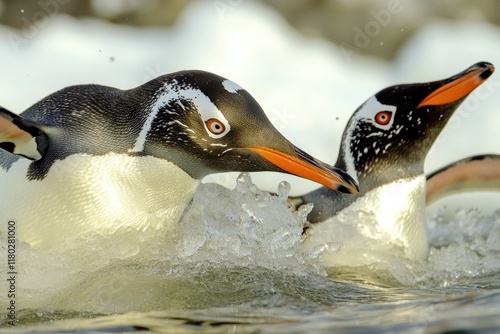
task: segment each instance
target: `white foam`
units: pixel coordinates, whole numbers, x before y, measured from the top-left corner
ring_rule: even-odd
[[[455,222],[443,222],[429,221],[432,245],[429,261],[419,264],[407,259],[403,251],[383,238],[373,238],[369,232],[378,233],[369,222],[376,217],[361,211],[345,215],[331,230],[323,231],[325,239],[329,234],[333,240],[319,249],[303,248],[302,233],[310,205],[292,213],[286,201],[289,189],[287,184],[280,184],[277,197],[261,190],[253,184],[246,174],[238,178],[236,189],[230,190],[216,184],[202,184],[179,224],[168,230],[121,230],[110,236],[96,235],[54,245],[50,250],[40,249],[35,250],[20,240],[17,245],[19,279],[17,303],[24,308],[70,310],[101,313],[206,307],[227,303],[234,299],[246,301],[245,290],[248,285],[258,285],[261,291],[276,289],[274,279],[281,280],[284,273],[297,279],[314,280],[328,271],[333,279],[342,279],[342,273],[349,273],[348,277],[377,282],[382,279],[384,283],[428,287],[462,284],[470,278],[479,279],[496,274],[500,267],[498,256],[500,249],[500,212],[490,217],[483,217],[477,211],[459,213]],[[320,264],[320,259],[329,253],[335,254],[340,250],[349,250],[352,254],[348,260],[331,261],[325,269]],[[0,229],[0,258],[6,258],[6,229]],[[0,290],[6,291],[6,280],[0,280]],[[449,239],[438,241],[443,234]]]
[[[277,197],[255,187],[248,175],[244,174],[238,178],[236,189],[230,190],[216,184],[201,185],[190,206],[179,223],[172,228],[155,230],[120,229],[112,235],[87,235],[83,238],[72,238],[67,242],[54,243],[50,249],[33,249],[27,244],[18,239],[18,269],[19,275],[17,304],[25,308],[72,310],[107,313],[183,307],[187,300],[196,305],[207,303],[205,295],[214,292],[206,289],[215,284],[213,273],[238,270],[249,271],[243,277],[256,270],[266,269],[266,276],[272,277],[274,272],[285,272],[289,275],[325,275],[318,262],[301,248],[302,232],[310,206],[293,213],[286,201],[290,186],[285,183],[278,186]],[[6,230],[2,224],[0,231],[0,256],[6,259]],[[4,279],[0,281],[0,289],[7,292]],[[197,275],[202,282],[191,282]],[[0,306],[4,308],[6,299],[1,299]]]
[[[292,30],[278,14],[256,2],[247,1],[222,20],[215,14],[211,1],[198,1],[191,5],[173,28],[138,29],[91,19],[76,19],[61,15],[50,16],[50,23],[38,30],[36,35],[19,45],[12,45],[8,38],[0,39],[0,63],[10,65],[3,68],[0,83],[0,99],[5,107],[18,113],[59,88],[74,84],[97,83],[125,89],[134,87],[160,75],[184,69],[198,68],[214,72],[242,84],[259,102],[277,128],[296,145],[326,162],[334,163],[343,129],[352,113],[364,100],[386,86],[404,82],[419,82],[445,78],[478,61],[487,60],[498,66],[500,59],[499,28],[491,25],[464,21],[438,21],[417,32],[392,63],[359,56],[349,63],[338,47],[326,41],[306,39]],[[97,235],[95,239],[59,245],[53,252],[32,250],[27,244],[19,243],[19,253],[23,257],[21,295],[23,307],[81,308],[88,311],[119,312],[128,310],[163,309],[191,301],[194,306],[202,300],[190,282],[197,279],[201,285],[214,277],[199,275],[202,269],[187,267],[191,264],[216,270],[226,262],[268,267],[267,276],[280,267],[299,272],[321,254],[338,250],[342,245],[334,242],[311,254],[303,254],[298,244],[303,219],[290,214],[281,200],[258,200],[269,195],[250,189],[232,192],[210,185],[201,187],[188,220],[184,219],[174,235],[162,233],[147,235],[127,231],[109,238]],[[355,227],[374,217],[360,211],[331,231],[337,240],[352,240],[352,247],[372,248],[372,255],[385,253],[385,260],[370,269],[367,274],[382,270],[403,284],[428,286],[454,284],[471,277],[498,273],[499,224],[498,215],[483,218],[472,212],[456,218],[466,226],[477,218],[478,229],[485,229],[492,224],[488,235],[466,232],[452,223],[430,224],[431,237],[449,234],[445,247],[434,241],[428,263],[419,266],[405,260],[390,244],[365,239]],[[497,72],[486,83],[492,81],[490,96],[477,96],[458,111],[428,156],[427,165],[431,170],[459,157],[482,152],[498,152],[499,98]],[[270,173],[253,177],[259,186],[274,190],[278,181],[285,179],[291,183],[297,195],[318,185],[292,177]],[[226,184],[235,184],[235,176],[219,175],[212,178]],[[229,278],[218,293],[226,296],[231,283]],[[0,26],[1,34],[6,35],[20,32]],[[6,241],[1,221],[0,244]],[[0,259],[5,259],[5,248],[0,248]],[[137,242],[149,238],[149,243]]]

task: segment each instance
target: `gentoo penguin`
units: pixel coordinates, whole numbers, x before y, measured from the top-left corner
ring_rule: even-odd
[[[376,222],[375,226],[365,226],[363,221],[359,222],[364,236],[371,239],[380,240],[383,244],[398,245],[408,259],[425,260],[428,254],[428,240],[425,216],[425,187],[424,160],[431,146],[456,109],[469,94],[486,80],[494,71],[493,65],[481,61],[462,72],[445,80],[426,83],[399,85],[386,88],[367,100],[350,118],[343,134],[339,156],[335,166],[346,170],[359,184],[359,193],[352,196],[343,196],[323,187],[304,195],[301,200],[306,203],[314,203],[314,207],[308,218],[312,225],[307,231],[308,237],[305,242],[311,247],[319,247],[326,244],[335,231],[333,226],[340,217],[353,217],[363,215],[361,220],[371,218]],[[340,251],[327,261],[335,263],[346,254]],[[366,247],[359,256],[369,258],[373,250]]]
[[[129,229],[140,230],[167,228],[179,220],[202,178],[207,174],[230,171],[273,171],[289,173],[315,181],[330,188],[352,193],[357,192],[357,185],[345,172],[327,165],[294,146],[275,129],[258,104],[249,93],[233,82],[211,73],[200,71],[181,71],[156,78],[134,89],[123,90],[97,85],[84,85],[68,87],[49,95],[19,115],[0,109],[0,173],[0,222],[15,221],[17,228],[17,237],[34,247],[59,243],[67,239],[91,233],[106,235]]]

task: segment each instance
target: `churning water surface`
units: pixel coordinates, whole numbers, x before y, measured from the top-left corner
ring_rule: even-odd
[[[352,240],[335,240],[327,247],[312,250],[304,248],[302,232],[308,207],[292,213],[286,203],[289,187],[286,183],[279,184],[277,197],[258,189],[247,174],[242,174],[234,191],[215,184],[202,184],[191,206],[175,229],[163,231],[120,231],[111,238],[96,236],[83,240],[73,240],[46,250],[35,250],[19,241],[17,253],[18,266],[16,327],[10,326],[5,297],[1,298],[0,333],[53,333],[66,332],[91,333],[152,331],[174,333],[192,332],[215,333],[270,333],[389,332],[432,333],[459,330],[500,332],[500,212],[485,217],[477,210],[460,210],[453,219],[445,221],[439,214],[428,218],[431,248],[429,259],[424,263],[415,263],[405,259],[396,247],[389,247],[379,240],[359,240],[363,235],[352,233]],[[351,266],[324,268],[319,260],[328,252],[337,252],[343,248],[342,243],[353,241],[364,247],[358,254],[377,255],[377,261],[370,264],[352,257]],[[369,217],[359,216],[353,224],[370,225]],[[6,258],[5,231],[1,237],[2,258]],[[6,280],[2,278],[1,292],[7,291]]]

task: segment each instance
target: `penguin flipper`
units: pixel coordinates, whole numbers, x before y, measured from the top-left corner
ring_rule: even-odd
[[[500,155],[488,154],[490,155],[479,155],[466,158],[448,165],[428,175],[427,180],[426,203],[427,205],[443,197],[456,193],[475,191],[489,191],[493,190],[500,191]]]
[[[31,160],[37,160],[41,159],[48,145],[48,138],[46,134],[41,128],[41,126],[33,122],[27,120],[18,115],[13,113],[2,107],[0,107],[0,148],[5,150],[8,152],[25,157]]]

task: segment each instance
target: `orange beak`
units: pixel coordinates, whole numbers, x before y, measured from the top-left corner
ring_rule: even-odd
[[[354,194],[358,193],[359,189],[355,181],[345,172],[337,168],[329,166],[313,158],[295,147],[296,152],[299,157],[295,157],[287,154],[267,147],[257,146],[250,146],[246,148],[254,151],[267,160],[288,173],[314,181],[327,187],[341,192]]]
[[[475,65],[462,73],[450,79],[451,81],[446,83],[434,91],[423,100],[416,108],[427,106],[445,105],[459,100],[465,97],[486,80],[494,70],[494,65],[484,62]]]

